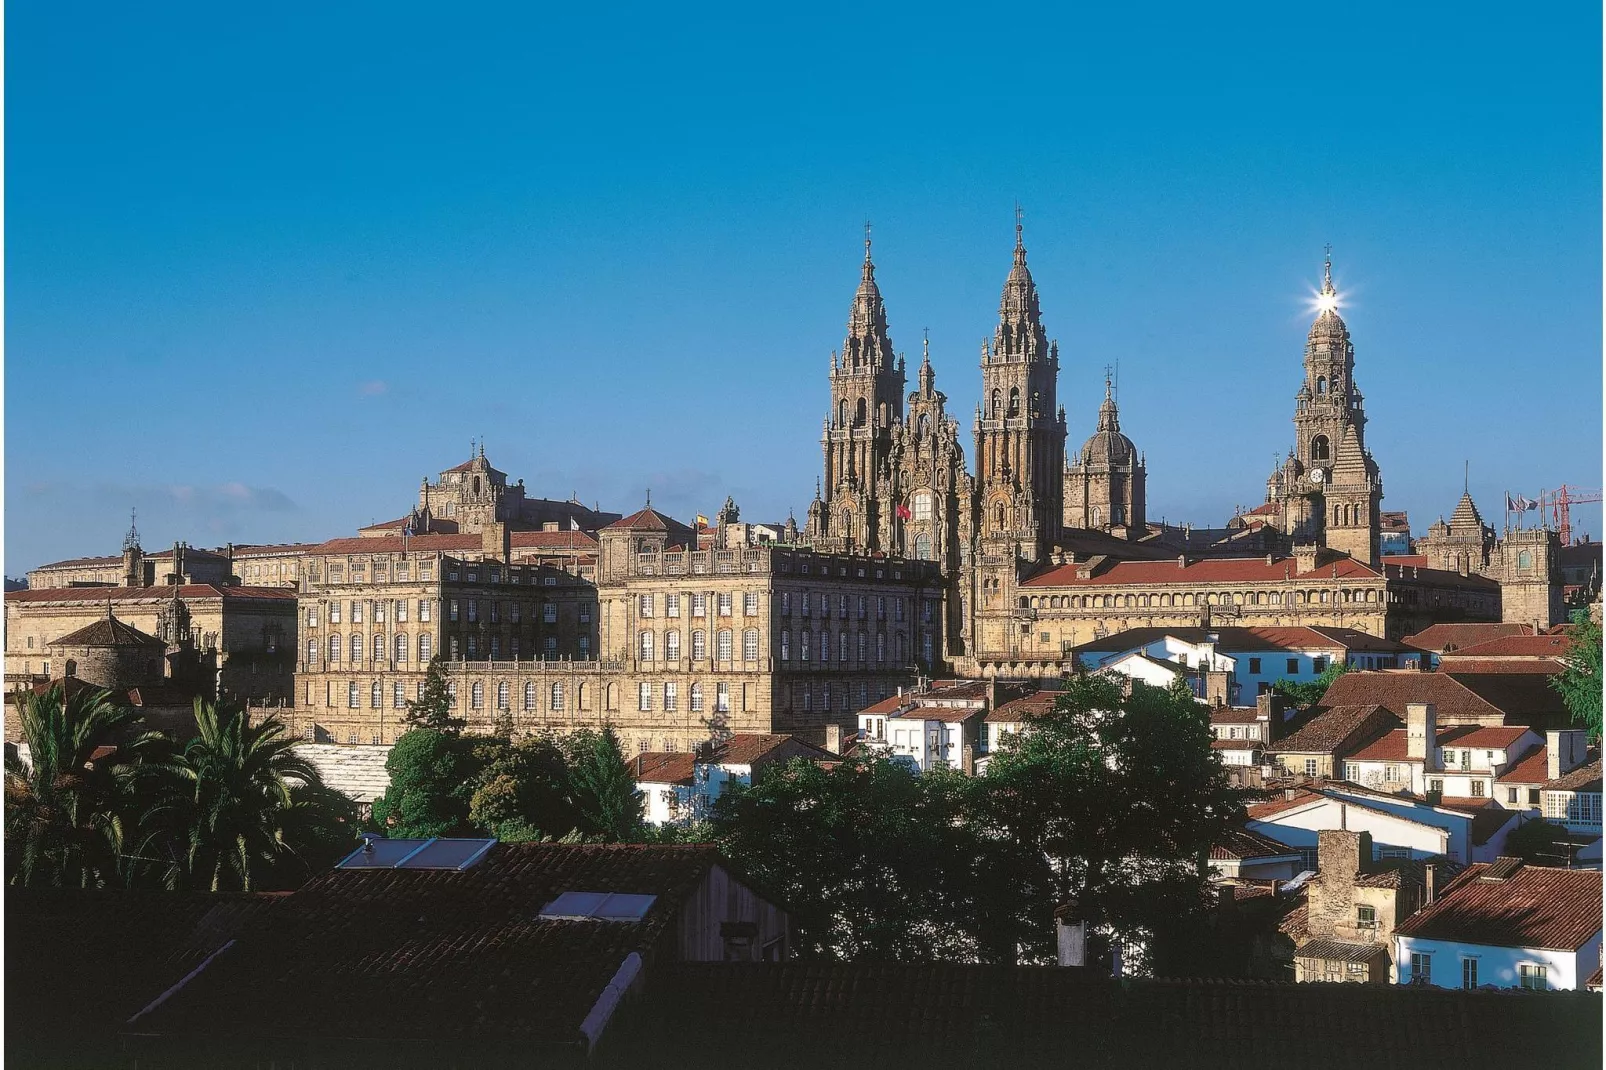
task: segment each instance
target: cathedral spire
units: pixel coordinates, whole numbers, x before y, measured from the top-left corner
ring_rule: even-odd
[[[1105,383],[1105,396],[1099,411],[1098,432],[1112,431],[1119,431],[1118,411],[1113,398],[1111,375],[1106,370]]]
[[[123,541],[124,552],[140,549],[140,540],[136,522],[137,511],[131,508],[130,527]]]
[[[1047,337],[1042,324],[1038,293],[1028,266],[1023,238],[1022,209],[1016,204],[1016,238],[1011,269],[1004,284],[1000,307],[1000,324],[995,333],[993,359],[1037,361],[1048,357]]]

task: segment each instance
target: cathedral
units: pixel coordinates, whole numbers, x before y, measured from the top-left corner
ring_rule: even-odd
[[[1291,449],[1266,483],[1265,504],[1228,526],[1228,537],[1212,538],[1149,521],[1146,456],[1124,432],[1108,373],[1093,433],[1080,447],[1067,450],[1067,415],[1058,398],[1059,346],[1047,334],[1019,220],[992,338],[980,351],[981,401],[974,414],[970,465],[932,367],[930,339],[924,339],[915,390],[906,392],[905,358],[895,350],[868,237],[843,343],[830,359],[830,407],[822,428],[823,469],[800,541],[822,551],[935,561],[945,581],[944,661],[965,675],[1047,676],[1061,672],[1070,647],[1100,635],[1139,626],[1321,624],[1397,638],[1437,621],[1499,619],[1502,587],[1520,579],[1514,566],[1505,569],[1479,521],[1479,567],[1466,567],[1474,555],[1387,558],[1381,552],[1383,486],[1379,465],[1367,447],[1365,402],[1355,379],[1355,349],[1338,303],[1329,255],[1293,401]],[[1540,594],[1514,591],[1526,617],[1556,616]],[[1544,587],[1544,566],[1528,564],[1520,578]]]

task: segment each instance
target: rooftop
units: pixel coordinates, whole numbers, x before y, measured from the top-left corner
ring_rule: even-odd
[[[1438,729],[1436,733],[1436,745],[1441,748],[1453,746],[1457,748],[1506,750],[1516,743],[1530,730],[1520,726],[1454,726]],[[1351,761],[1407,762],[1408,729],[1397,728],[1349,756]]]
[[[1384,708],[1375,704],[1336,704],[1322,706],[1284,738],[1268,744],[1267,750],[1276,753],[1305,753],[1328,754],[1355,740],[1358,734],[1381,730],[1393,725],[1384,715]]]
[[[1513,623],[1447,623],[1433,625],[1423,631],[1404,637],[1404,643],[1414,648],[1440,653],[1450,650],[1457,650],[1502,637],[1517,635],[1533,635],[1532,625]],[[1390,562],[1394,559],[1384,559]]]
[[[1597,755],[1594,760],[1578,767],[1556,779],[1544,783],[1545,790],[1583,792],[1600,792],[1602,788],[1602,759]]]
[[[1376,579],[1383,575],[1380,571],[1346,556],[1326,563],[1309,572],[1300,573],[1295,558],[1207,558],[1179,564],[1175,559],[1155,561],[1116,561],[1091,569],[1092,575],[1084,577],[1080,573],[1090,570],[1087,563],[1053,566],[1022,582],[1021,587],[1128,586],[1171,585],[1185,583],[1276,582],[1292,579]]]
[[[1400,924],[1395,931],[1401,936],[1493,946],[1574,951],[1602,931],[1602,881],[1601,872],[1547,868],[1504,859],[1495,864],[1475,863],[1443,890],[1434,902]],[[1496,865],[1511,873],[1503,880],[1487,878]]]

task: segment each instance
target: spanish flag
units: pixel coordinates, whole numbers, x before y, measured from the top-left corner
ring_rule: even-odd
[[[695,522],[698,527],[709,527],[709,521],[707,517],[701,514],[697,514],[695,517]]]

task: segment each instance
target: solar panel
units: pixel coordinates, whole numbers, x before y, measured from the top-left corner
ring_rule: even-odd
[[[540,911],[540,918],[555,920],[597,920],[621,922],[639,922],[656,899],[656,895],[625,893],[606,893],[571,891],[562,893]]]
[[[470,838],[438,838],[427,842],[415,852],[409,855],[396,864],[397,869],[464,869],[475,862],[496,843],[496,839]]]
[[[365,836],[363,845],[349,855],[338,864],[338,869],[392,869],[404,858],[429,842],[425,839],[392,839]]]
[[[338,869],[434,869],[459,870],[467,868],[480,860],[497,841],[493,839],[455,839],[451,838],[407,839],[388,839],[376,834],[364,834],[364,844],[336,865]]]

